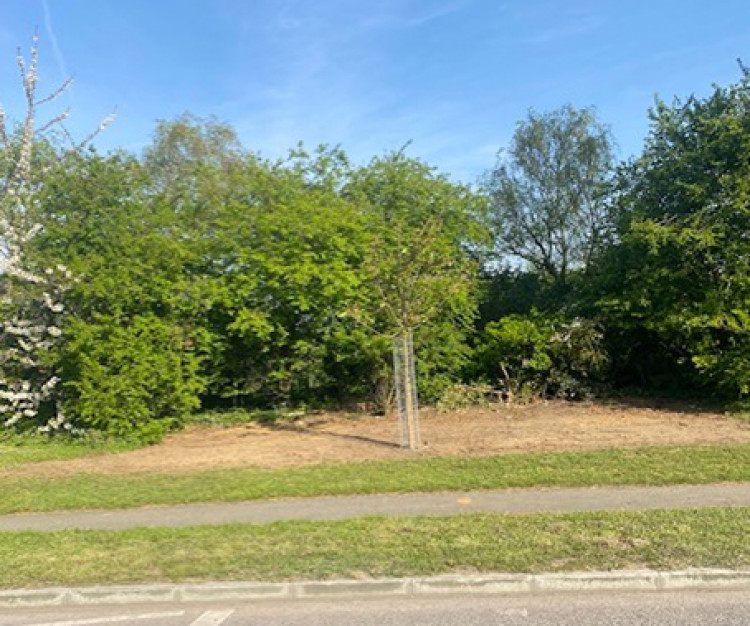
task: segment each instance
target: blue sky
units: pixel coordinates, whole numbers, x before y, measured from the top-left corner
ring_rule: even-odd
[[[726,83],[738,79],[737,56],[750,62],[750,2],[746,0],[207,0],[0,0],[0,100],[12,113],[20,111],[14,48],[27,44],[36,25],[41,35],[42,85],[52,86],[68,74],[75,75],[75,85],[60,104],[72,108],[71,130],[82,137],[115,107],[119,118],[97,141],[104,150],[120,146],[139,152],[149,140],[155,119],[170,118],[188,110],[199,115],[213,114],[234,124],[247,147],[278,157],[297,142],[341,144],[358,162],[412,140],[409,151],[468,183],[494,164],[496,151],[508,142],[515,124],[532,107],[544,111],[566,103],[597,106],[601,119],[612,127],[622,158],[638,152],[647,129],[647,110],[657,93],[665,98],[707,92],[713,82]]]

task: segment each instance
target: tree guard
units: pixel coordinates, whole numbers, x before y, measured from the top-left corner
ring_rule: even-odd
[[[418,400],[412,332],[408,330],[394,336],[393,352],[397,409],[399,420],[400,435],[399,442],[402,447],[407,447],[412,450],[420,448],[422,444],[418,410]]]

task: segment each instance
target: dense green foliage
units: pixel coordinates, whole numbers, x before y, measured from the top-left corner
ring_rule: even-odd
[[[603,374],[610,387],[628,386],[744,402],[750,391],[750,248],[746,234],[750,225],[748,187],[750,160],[750,79],[744,71],[739,83],[717,88],[706,98],[691,97],[668,104],[660,100],[650,113],[651,129],[642,154],[602,177],[613,181],[603,188],[591,182],[588,193],[597,192],[597,229],[586,260],[573,267],[562,290],[557,275],[532,258],[528,266],[494,272],[483,278],[485,300],[480,308],[487,335],[478,351],[480,371],[488,374],[487,355],[496,374],[502,365],[514,364],[528,385],[532,379],[557,394],[556,375],[548,357],[555,349],[550,327],[562,320],[586,319],[590,328],[604,332],[595,352],[605,349],[606,358],[592,358],[593,335],[567,353],[562,370],[570,373],[575,388],[586,389]],[[564,240],[565,231],[556,209],[570,181],[581,179],[566,172],[565,163],[576,169],[576,160],[562,157],[560,162],[538,168],[545,174],[526,196],[552,202],[553,211],[543,201],[535,211],[520,212],[530,230],[526,241],[534,245],[534,234],[545,233],[550,242]],[[560,123],[553,114],[548,129],[527,135],[545,119],[533,114],[514,142],[516,153],[521,140],[533,146],[532,154],[561,155],[555,133]],[[505,169],[495,173],[490,191],[501,215],[518,210],[517,195],[504,203],[497,181],[507,180]],[[592,122],[590,133],[595,138],[602,128]],[[505,316],[530,315],[536,309],[535,320]]]
[[[660,101],[651,115],[652,127],[643,155],[620,170],[615,203],[619,241],[602,256],[595,292],[596,310],[607,324],[618,375],[629,382],[697,388],[738,400],[750,393],[750,242],[747,237],[750,220],[750,77],[746,76],[738,84],[725,88],[717,87],[707,99],[689,98],[669,106]]]
[[[541,114],[531,111],[527,119],[518,124],[509,148],[501,152],[498,164],[488,177],[487,185],[492,205],[497,247],[502,253],[522,259],[537,273],[552,282],[559,292],[564,292],[572,270],[589,268],[607,233],[606,204],[603,199],[614,162],[611,136],[607,128],[598,122],[593,109],[575,109],[569,105],[550,113]]]
[[[358,401],[385,408],[391,396],[391,337],[414,327],[421,401],[432,402],[474,383],[503,390],[509,400],[541,395],[578,399],[607,386],[634,385],[743,401],[750,393],[750,150],[750,77],[744,76],[737,84],[716,88],[708,97],[656,104],[643,154],[615,169],[610,135],[592,110],[566,107],[548,114],[533,113],[517,127],[510,149],[478,188],[459,184],[400,150],[354,166],[340,149],[294,150],[283,160],[267,160],[244,148],[229,125],[188,116],[160,123],[144,155],[64,152],[41,140],[33,159],[40,164],[28,215],[44,227],[29,249],[29,263],[38,269],[68,267],[61,341],[43,357],[45,372],[61,377],[58,403],[72,426],[150,442],[181,423],[195,407],[293,407]]]
[[[590,320],[580,319],[566,320],[536,313],[528,316],[509,315],[487,325],[479,338],[476,353],[475,364],[482,376],[494,384],[505,389],[510,400],[529,399],[539,396],[551,396],[569,399],[579,399],[588,395],[601,380],[607,363],[607,356],[602,347],[602,334]]]
[[[424,398],[436,398],[444,386],[458,379],[468,353],[466,337],[476,313],[477,261],[472,253],[484,236],[482,197],[464,186],[452,182],[422,162],[394,152],[360,167],[351,166],[342,152],[323,148],[310,155],[298,148],[284,161],[267,161],[241,148],[229,126],[185,116],[173,122],[161,122],[143,160],[121,152],[102,157],[94,152],[63,155],[44,175],[34,205],[34,218],[45,227],[30,252],[39,267],[65,265],[76,278],[67,296],[63,341],[50,356],[63,383],[61,402],[68,420],[77,428],[95,428],[116,436],[155,440],[199,406],[277,406],[358,400],[385,404],[389,397],[391,339],[403,323],[416,326]]]

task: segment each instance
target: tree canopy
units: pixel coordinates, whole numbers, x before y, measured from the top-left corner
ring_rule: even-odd
[[[607,209],[604,192],[614,164],[613,144],[609,130],[598,121],[592,108],[576,109],[570,105],[548,113],[529,112],[527,119],[518,123],[510,146],[500,153],[496,167],[488,174],[487,181],[496,232],[496,245],[500,252],[520,259],[558,286],[565,288],[571,270],[589,267],[597,250],[603,243],[608,230]]]
[[[157,123],[152,142],[142,154],[71,149],[2,122],[0,165],[0,256],[4,264],[0,279],[0,402],[7,426],[52,429],[64,423],[75,433],[93,429],[118,437],[156,440],[199,407],[347,404],[360,401],[387,408],[391,399],[391,338],[413,332],[422,401],[438,402],[468,385],[499,390],[508,398],[555,396],[571,399],[633,385],[746,403],[750,393],[750,78],[745,72],[736,84],[715,87],[710,95],[656,103],[643,153],[616,166],[611,135],[591,108],[564,107],[548,113],[532,112],[518,124],[510,146],[480,186],[463,185],[401,149],[357,165],[340,147],[292,148],[284,159],[267,159],[243,146],[231,125],[188,115]]]

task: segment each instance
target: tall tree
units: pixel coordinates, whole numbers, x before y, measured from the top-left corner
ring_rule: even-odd
[[[699,386],[737,398],[750,396],[750,244],[747,235],[750,224],[750,77],[746,72],[740,81],[727,87],[717,86],[709,96],[676,99],[670,104],[659,101],[651,114],[651,129],[642,155],[622,169],[618,178],[617,210],[619,243],[601,260],[599,310],[606,317],[622,377],[630,379],[637,373],[637,383]]]
[[[419,445],[417,408],[415,404],[416,390],[410,387],[413,362],[411,351],[411,333],[421,328],[435,331],[442,321],[456,329],[456,322],[471,320],[475,313],[475,300],[472,296],[477,267],[469,252],[483,237],[481,215],[484,207],[481,199],[465,186],[453,183],[420,161],[406,157],[401,151],[374,160],[367,166],[354,173],[345,193],[365,211],[371,238],[365,262],[366,270],[375,291],[373,318],[380,321],[381,330],[394,337],[396,349],[403,351],[407,370],[400,394],[408,422],[408,445],[413,448]]]
[[[500,153],[495,169],[488,174],[487,181],[495,227],[496,247],[501,254],[522,260],[559,287],[566,287],[571,269],[588,268],[595,251],[605,236],[607,229],[607,212],[603,191],[613,166],[613,143],[608,129],[598,121],[593,108],[575,109],[570,105],[542,115],[531,110],[527,119],[517,125],[510,147]]]
[[[161,190],[170,189],[174,194],[178,190],[185,191],[184,186],[194,178],[193,174],[196,168],[221,169],[236,161],[243,152],[235,130],[229,125],[213,117],[202,118],[186,112],[173,120],[160,120],[157,124],[152,143],[144,153],[146,166]]]
[[[28,61],[18,50],[17,61],[20,71],[26,111],[17,133],[8,127],[4,110],[0,106],[0,425],[11,426],[33,424],[47,430],[69,426],[56,400],[56,390],[59,380],[47,358],[50,348],[58,342],[61,334],[60,319],[64,309],[62,294],[71,275],[65,266],[47,267],[33,263],[29,251],[44,226],[35,220],[34,210],[37,191],[42,182],[42,172],[35,170],[35,161],[39,161],[36,147],[41,143],[43,148],[50,148],[46,143],[36,141],[39,135],[63,121],[68,114],[59,115],[40,127],[36,119],[39,105],[53,101],[70,85],[69,80],[46,97],[38,98],[38,39],[34,37]]]

